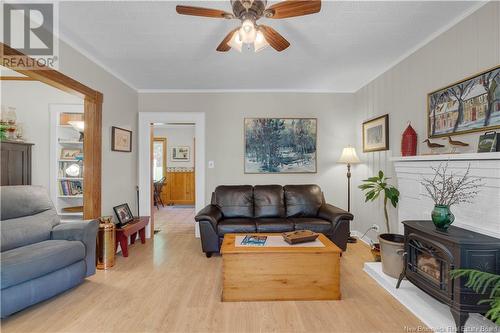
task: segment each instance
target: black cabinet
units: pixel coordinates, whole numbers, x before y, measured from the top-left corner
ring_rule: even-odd
[[[0,142],[1,150],[1,167],[0,171],[1,175],[1,186],[12,185],[31,185],[32,157],[32,148],[33,144],[24,142],[6,141]]]

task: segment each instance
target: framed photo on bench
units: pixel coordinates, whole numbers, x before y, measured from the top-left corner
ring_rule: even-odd
[[[113,209],[117,217],[118,221],[117,226],[123,226],[130,222],[134,219],[133,215],[127,203],[121,205],[113,207]]]

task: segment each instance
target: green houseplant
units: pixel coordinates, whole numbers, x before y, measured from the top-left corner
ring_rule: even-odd
[[[377,176],[371,177],[362,181],[364,182],[358,187],[363,191],[365,191],[365,202],[374,201],[383,193],[384,197],[384,215],[386,226],[387,232],[391,233],[387,207],[388,202],[390,201],[393,207],[396,208],[398,203],[400,194],[398,190],[393,186],[387,183],[390,178],[384,176],[383,170],[380,170]]]
[[[386,226],[388,233],[378,235],[378,237],[380,244],[380,250],[382,265],[382,269],[384,273],[394,278],[397,278],[403,269],[403,257],[404,237],[401,235],[391,233],[388,212],[388,203],[390,202],[393,207],[397,207],[400,193],[396,188],[388,183],[389,178],[384,175],[383,171],[380,170],[376,176],[367,179],[358,187],[363,191],[365,191],[365,202],[374,201],[382,194],[384,199],[384,215]]]
[[[491,308],[486,312],[485,316],[493,321],[495,324],[500,325],[500,275],[490,273],[472,269],[457,269],[451,271],[450,274],[452,278],[458,278],[463,277],[467,279],[465,286],[472,289],[477,293],[482,294],[486,294],[490,288],[488,299],[481,300],[478,304],[487,303]]]

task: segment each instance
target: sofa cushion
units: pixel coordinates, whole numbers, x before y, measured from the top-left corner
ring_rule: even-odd
[[[220,209],[224,218],[238,218],[243,217],[248,218],[252,218],[254,209],[253,200],[253,187],[249,185],[244,185],[230,186],[224,185],[226,186],[218,186],[215,191],[213,198],[214,202]]]
[[[283,187],[279,185],[258,185],[254,187],[254,215],[256,218],[277,217],[285,217],[285,213],[284,192]]]
[[[317,218],[311,218],[303,217],[301,218],[289,218],[293,223],[296,230],[308,230],[319,233],[327,234],[331,233],[332,229],[332,223],[328,221]]]
[[[1,216],[0,220],[1,238],[1,242],[0,251],[4,251],[50,239],[51,229],[61,222],[51,202],[47,192],[42,186],[2,186],[0,193],[1,201]]]
[[[9,250],[2,253],[0,262],[1,264],[1,289],[9,287],[44,275],[60,269],[84,259],[85,255],[85,247],[82,242],[78,241],[54,240],[48,240]]]
[[[294,226],[293,222],[285,218],[261,218],[255,220],[257,232],[262,233],[276,233],[292,231],[294,230]]]
[[[226,219],[219,221],[217,227],[219,236],[225,235],[227,233],[251,233],[256,232],[256,227],[254,219],[242,218],[236,218],[234,219]]]
[[[323,202],[323,196],[320,187],[316,185],[286,185],[284,188],[286,211],[286,217],[316,217],[319,209]]]

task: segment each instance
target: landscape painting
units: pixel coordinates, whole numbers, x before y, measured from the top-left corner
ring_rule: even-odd
[[[363,144],[363,152],[371,152],[389,150],[389,117],[387,114],[364,122],[362,126]]]
[[[244,157],[244,169],[245,173],[313,173],[317,172],[316,160],[317,146],[317,120],[313,118],[246,118],[244,122],[245,150]]]
[[[464,80],[428,94],[428,136],[432,138],[449,136],[460,134],[500,128],[500,66],[491,69]]]

